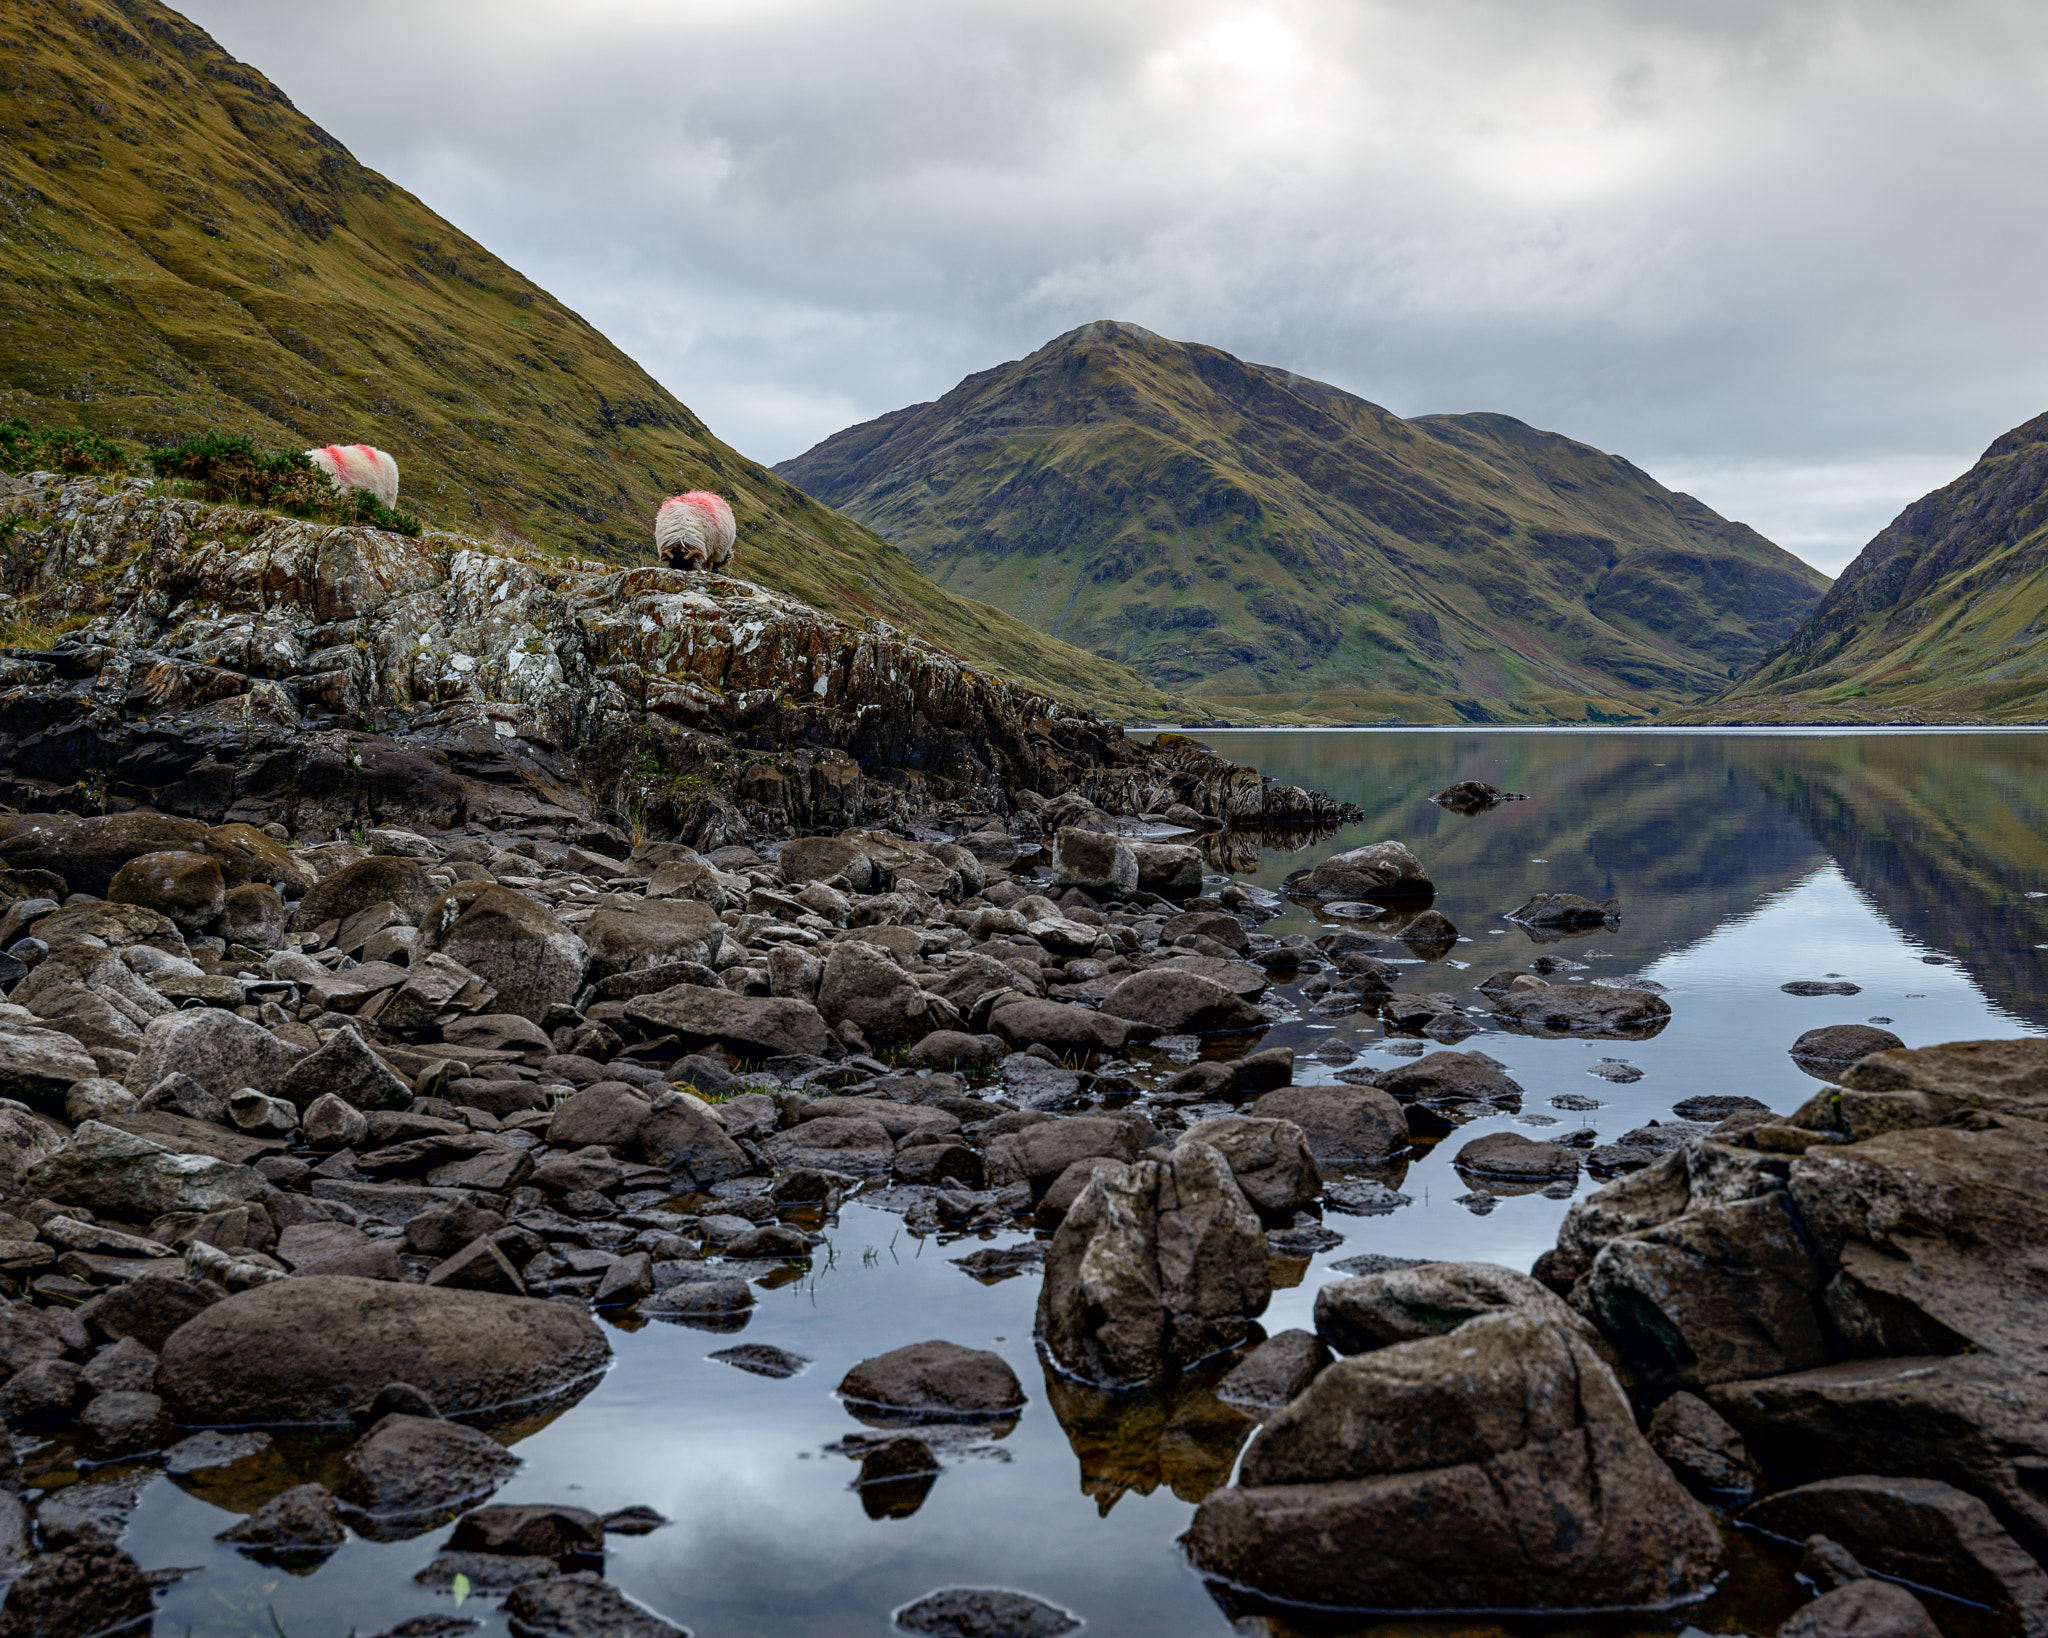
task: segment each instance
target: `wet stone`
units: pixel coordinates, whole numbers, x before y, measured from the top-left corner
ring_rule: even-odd
[[[895,1623],[906,1631],[934,1638],[1057,1638],[1080,1629],[1082,1622],[1075,1614],[1024,1593],[1007,1590],[951,1588],[929,1594],[896,1611]]]

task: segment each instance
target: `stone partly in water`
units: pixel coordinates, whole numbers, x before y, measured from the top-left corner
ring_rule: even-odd
[[[974,1420],[1013,1416],[1026,1400],[1016,1375],[1000,1355],[936,1340],[905,1346],[855,1365],[839,1385],[839,1395],[861,1411],[908,1421]]]
[[[173,1334],[163,1347],[157,1384],[182,1426],[340,1423],[394,1379],[412,1383],[446,1413],[477,1412],[536,1401],[575,1390],[590,1381],[611,1355],[603,1334],[588,1315],[565,1305],[485,1293],[335,1276],[292,1279],[258,1286],[217,1303]]]
[[[1263,1227],[1232,1176],[1227,1159],[1209,1145],[1184,1140],[1166,1161],[1147,1160],[1098,1171],[1081,1193],[1053,1239],[1038,1308],[1038,1333],[1057,1366],[1075,1378],[1104,1387],[1140,1386],[1242,1342],[1270,1298],[1271,1282]]]
[[[1392,903],[1434,897],[1435,888],[1420,861],[1405,845],[1395,841],[1386,841],[1337,854],[1319,864],[1290,874],[1283,883],[1283,892],[1302,897]]]
[[[1202,1501],[1187,1541],[1203,1571],[1291,1603],[1394,1611],[1662,1607],[1703,1590],[1719,1570],[1723,1545],[1711,1516],[1683,1489],[1643,1440],[1618,1380],[1579,1327],[1562,1322],[1543,1304],[1484,1311],[1442,1333],[1381,1347],[1332,1364],[1255,1436],[1235,1484]]]
[[[928,1638],[1061,1638],[1082,1628],[1082,1620],[1066,1610],[1026,1594],[1005,1589],[948,1588],[928,1594],[895,1612],[896,1626]]]

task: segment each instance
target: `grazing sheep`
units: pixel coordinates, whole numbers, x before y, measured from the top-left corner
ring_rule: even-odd
[[[328,475],[334,488],[339,491],[354,489],[369,490],[386,508],[395,506],[399,490],[399,475],[395,461],[388,453],[365,444],[327,446],[306,451],[308,458]]]
[[[655,521],[655,543],[663,562],[675,568],[718,569],[731,560],[737,528],[730,505],[718,494],[694,490],[663,501]]]

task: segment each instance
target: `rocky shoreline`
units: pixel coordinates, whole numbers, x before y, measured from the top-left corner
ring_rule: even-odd
[[[1186,740],[1140,745],[1113,724],[985,672],[880,620],[856,624],[727,575],[543,559],[500,544],[435,532],[418,538],[159,496],[147,481],[82,480],[37,473],[0,480],[2,619],[47,630],[55,641],[0,657],[0,798],[19,808],[97,811],[126,802],[217,822],[283,823],[295,831],[387,823],[540,827],[557,839],[656,833],[703,847],[824,827],[928,824],[975,814],[1040,821],[1038,834],[1092,808],[1129,817],[1180,806],[1220,824],[1335,826],[1357,810],[1233,765]]]
[[[486,1428],[572,1404],[608,1367],[607,1317],[739,1331],[767,1282],[804,1266],[847,1198],[897,1214],[912,1236],[1037,1231],[962,1260],[979,1277],[1038,1274],[1037,1341],[1062,1425],[1111,1428],[1202,1383],[1261,1427],[1202,1470],[1186,1552],[1228,1606],[1454,1612],[1679,1609],[1724,1581],[1740,1539],[1795,1564],[1815,1594],[1787,1637],[1929,1631],[1966,1606],[2017,1634],[2048,1628],[2048,1413],[2038,1347],[2039,1173],[2048,1043],[1984,1041],[1910,1051],[1869,1025],[1811,1030],[1793,1053],[1829,1086],[1787,1115],[1740,1095],[1700,1098],[1616,1142],[1489,1131],[1456,1151],[1472,1199],[1602,1177],[1528,1276],[1488,1264],[1361,1259],[1316,1294],[1313,1331],[1259,1328],[1282,1269],[1335,1242],[1321,1214],[1398,1207],[1384,1169],[1522,1095],[1496,1061],[1455,1047],[1480,1026],[1458,996],[1397,992],[1393,954],[1439,959],[1458,942],[1421,860],[1392,840],[1332,855],[1289,877],[1285,893],[1359,929],[1271,937],[1281,896],[1219,878],[1254,824],[1342,811],[1188,747],[1147,748],[891,634],[856,630],[719,576],[542,570],[460,547],[415,563],[403,537],[224,518],[139,494],[27,486],[74,509],[37,537],[90,617],[57,646],[9,655],[8,766],[38,811],[0,815],[0,1421],[83,1467],[219,1486],[242,1516],[220,1539],[267,1563],[315,1565],[345,1542],[455,1529],[419,1581],[499,1597],[517,1634],[675,1634],[604,1577],[606,1538],[663,1528],[654,1512],[490,1501],[520,1464]],[[1029,1396],[999,1355],[909,1335],[841,1380],[870,1513],[921,1497],[951,1440],[1013,1425]],[[36,1484],[17,1459],[0,1472],[0,1638],[142,1629],[156,1589],[121,1545],[122,1511]],[[1545,956],[1474,986],[1496,1027],[1538,1036],[1639,1040],[1671,1017],[1654,985],[1565,981],[1575,963]],[[635,688],[634,716],[716,778],[670,804],[677,840],[629,837],[598,752]],[[1298,1085],[1292,1049],[1261,1047],[1283,981],[1320,1015],[1373,1014],[1436,1050]],[[1077,1618],[1016,1593],[947,1587],[897,1612],[909,1632],[1065,1633]],[[1619,904],[1545,893],[1509,913],[1526,929],[1612,926]],[[341,1435],[338,1458],[310,1480],[279,1446],[310,1428]],[[728,1363],[774,1378],[807,1361],[742,1342]],[[801,724],[802,750],[750,737],[767,720]],[[352,784],[313,777],[327,755],[363,763]],[[392,1630],[416,1638],[468,1622],[440,1613]],[[1173,1070],[1140,1072],[1131,1055],[1172,1046]]]

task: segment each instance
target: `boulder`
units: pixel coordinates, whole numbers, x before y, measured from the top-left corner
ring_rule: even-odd
[[[1205,864],[1199,848],[1184,844],[1132,841],[1127,844],[1136,862],[1138,890],[1171,900],[1184,900],[1199,895],[1202,889]]]
[[[1599,1347],[1597,1335],[1569,1306],[1530,1277],[1494,1264],[1470,1262],[1424,1262],[1330,1281],[1318,1291],[1314,1308],[1316,1332],[1336,1353],[1349,1355],[1447,1333],[1482,1314],[1513,1310],[1532,1314]]]
[[[616,900],[593,913],[580,929],[589,951],[588,980],[593,983],[618,974],[654,968],[674,961],[703,961],[716,950],[725,930],[710,906],[691,898]]]
[[[325,877],[306,891],[290,923],[296,931],[311,931],[332,922],[341,922],[374,905],[389,902],[404,921],[417,926],[424,925],[423,917],[435,900],[437,890],[418,862],[397,856],[374,855],[351,864]]]
[[[1037,1333],[1057,1366],[1069,1375],[1103,1387],[1136,1387],[1241,1343],[1271,1295],[1264,1229],[1216,1148],[1184,1140],[1166,1161],[1149,1160],[1099,1171],[1074,1203],[1052,1241],[1038,1308]]]
[[[1819,1027],[1802,1032],[1790,1049],[1790,1055],[1803,1067],[1812,1066],[1815,1073],[1830,1079],[1836,1070],[1874,1053],[1904,1048],[1904,1041],[1890,1030],[1866,1024],[1839,1024]]]
[[[1820,1364],[1827,1355],[1816,1300],[1827,1280],[1784,1193],[1699,1208],[1654,1227],[1614,1237],[1601,1248],[1576,1299],[1646,1383],[1666,1387],[1692,1387],[1794,1371]]]
[[[1256,1006],[1220,982],[1182,969],[1166,967],[1135,974],[1119,982],[1100,1003],[1101,1012],[1149,1027],[1159,1033],[1208,1033],[1264,1029],[1269,1022]]]
[[[444,893],[424,908],[414,956],[444,954],[497,989],[496,1007],[539,1024],[554,1006],[569,1002],[583,984],[588,951],[584,941],[539,904],[510,888],[464,881]]]
[[[116,905],[97,901],[71,905],[36,918],[33,934],[47,945],[52,954],[94,940],[111,950],[123,950],[140,943],[180,958],[190,953],[177,924],[158,912],[134,905]]]
[[[763,1158],[776,1169],[818,1168],[825,1170],[864,1173],[887,1171],[896,1155],[894,1141],[881,1122],[866,1116],[835,1116],[810,1120],[769,1137],[760,1145]]]
[[[1380,1161],[1399,1153],[1409,1146],[1408,1124],[1399,1104],[1391,1096],[1375,1087],[1327,1086],[1288,1086],[1263,1094],[1250,1105],[1248,1112],[1254,1116],[1291,1122],[1301,1130],[1317,1162]]]
[[[622,1151],[633,1144],[652,1111],[652,1101],[641,1087],[627,1082],[605,1081],[586,1086],[557,1105],[548,1126],[546,1140],[552,1147],[575,1149],[595,1144]]]
[[[368,1129],[367,1118],[359,1109],[341,1097],[331,1093],[322,1093],[305,1106],[300,1118],[300,1132],[307,1145],[316,1150],[330,1151],[355,1148],[364,1142]]]
[[[70,1138],[27,1168],[22,1183],[37,1196],[145,1222],[173,1212],[207,1212],[258,1199],[270,1186],[255,1170],[202,1154],[177,1153],[147,1138],[90,1120],[77,1128]]]
[[[1940,1638],[1940,1630],[1918,1598],[1902,1586],[1869,1578],[1852,1580],[1823,1594],[1784,1622],[1778,1630],[1778,1638]]]
[[[0,864],[10,869],[51,871],[63,878],[71,892],[104,899],[116,874],[129,860],[150,853],[175,850],[204,853],[209,828],[196,821],[138,810],[126,813],[86,817],[57,813],[12,816],[0,823]]]
[[[168,851],[140,855],[127,861],[111,880],[106,897],[111,903],[140,905],[164,915],[186,931],[198,930],[217,921],[225,907],[226,885],[218,865],[203,853]]]
[[[1131,846],[1117,836],[1070,827],[1061,827],[1055,832],[1053,851],[1053,887],[1077,887],[1100,898],[1124,897],[1139,889],[1140,870],[1137,858]]]
[[[1507,915],[1507,919],[1528,926],[1540,928],[1598,927],[1619,916],[1619,900],[1611,898],[1603,903],[1570,893],[1538,893]]]
[[[342,1545],[348,1534],[332,1494],[319,1483],[305,1483],[286,1489],[214,1538],[234,1544],[247,1552],[286,1556],[322,1554]]]
[[[1342,1359],[1320,1372],[1305,1392],[1266,1422],[1242,1460],[1237,1483],[1204,1499],[1186,1541],[1202,1572],[1292,1603],[1388,1611],[1663,1607],[1705,1589],[1721,1568],[1722,1540],[1711,1516],[1680,1486],[1640,1436],[1619,1381],[1582,1332],[1540,1304],[1481,1312],[1449,1329]]]
[[[178,1264],[170,1264],[171,1272],[143,1277],[113,1287],[82,1304],[75,1313],[93,1336],[116,1342],[129,1340],[158,1353],[171,1335],[218,1300],[218,1288],[178,1276]]]
[[[664,1168],[686,1187],[701,1188],[754,1171],[753,1164],[704,1103],[683,1093],[665,1094],[651,1106],[636,1135],[637,1149],[646,1163]]]
[[[0,1617],[0,1638],[97,1638],[103,1634],[146,1631],[154,1611],[151,1584],[134,1560],[110,1540],[90,1540],[41,1554],[11,1585]]]
[[[1000,1004],[991,1011],[988,1021],[990,1031],[1018,1049],[1041,1044],[1062,1057],[1086,1057],[1090,1054],[1120,1052],[1131,1036],[1131,1026],[1120,1017],[1066,1003],[1022,998]]]
[[[674,1033],[687,1049],[715,1044],[746,1061],[798,1054],[818,1056],[835,1049],[831,1031],[815,1005],[791,998],[749,997],[727,990],[684,984],[626,1002],[625,1018],[649,1034]]]
[[[227,943],[265,952],[274,950],[284,941],[289,917],[284,902],[275,888],[266,883],[248,883],[226,891],[218,932]]]
[[[348,1277],[320,1275],[260,1285],[217,1303],[173,1333],[161,1351],[157,1386],[182,1425],[319,1424],[340,1421],[393,1379],[410,1382],[448,1413],[469,1413],[515,1405],[576,1389],[602,1368],[611,1350],[588,1315],[557,1303]]]
[[[2037,1559],[2048,1552],[2048,1506],[2040,1497],[2037,1475],[2048,1467],[2048,1379],[2031,1360],[2012,1360],[1990,1354],[1967,1354],[1951,1357],[1907,1357],[1841,1362],[1805,1371],[1711,1386],[1703,1395],[1775,1474],[1833,1477],[1892,1472],[1941,1481],[1985,1501],[2002,1525]]]
[[[1724,1498],[1749,1495],[1756,1483],[1760,1471],[1735,1429],[1706,1403],[1690,1393],[1680,1391],[1663,1401],[1653,1413],[1646,1431],[1650,1444],[1694,1493]]]
[[[959,1019],[955,1007],[942,997],[925,994],[905,971],[872,943],[850,938],[833,944],[825,957],[817,990],[817,1010],[834,1029],[850,1021],[873,1046],[880,1048],[911,1044],[936,1028],[957,1026]]]
[[[933,1638],[1062,1638],[1084,1626],[1074,1614],[1033,1596],[1006,1589],[954,1588],[938,1589],[895,1612],[895,1624],[903,1630]]]
[[[1041,1192],[1078,1161],[1099,1158],[1135,1161],[1141,1147],[1137,1129],[1132,1123],[1105,1115],[1082,1115],[1040,1121],[990,1139],[985,1152],[989,1185],[999,1187],[1022,1182]]]
[[[1743,1523],[1791,1542],[1822,1534],[1848,1550],[1860,1563],[1880,1573],[2003,1612],[2025,1633],[2048,1631],[2048,1575],[2001,1526],[1984,1501],[1935,1480],[1857,1475],[1822,1480],[1775,1493],[1745,1509]]]
[[[1223,1155],[1246,1198],[1263,1216],[1286,1219],[1321,1193],[1322,1178],[1302,1128],[1285,1119],[1232,1115],[1207,1119],[1190,1128],[1182,1141],[1206,1143]]]
[[[1579,1155],[1571,1148],[1558,1144],[1534,1141],[1514,1132],[1494,1131],[1474,1138],[1460,1147],[1453,1162],[1462,1175],[1513,1182],[1536,1182],[1576,1178],[1579,1168]]]
[[[1662,997],[1649,991],[1589,984],[1568,984],[1509,990],[1491,998],[1495,1017],[1504,1024],[1530,1034],[1574,1034],[1613,1038],[1644,1039],[1660,1031],[1670,1016],[1670,1008]]]
[[[1418,859],[1405,845],[1392,840],[1341,852],[1315,866],[1291,873],[1282,884],[1282,891],[1294,896],[1325,899],[1364,900],[1388,904],[1433,897],[1436,889]]]
[[[838,837],[798,837],[784,844],[777,858],[777,868],[783,880],[794,886],[843,878],[852,892],[859,893],[878,891],[887,884],[878,878],[876,867],[866,852],[852,841]]]
[[[97,1063],[75,1038],[63,1031],[10,1021],[0,1025],[0,1098],[53,1113],[63,1112],[71,1086],[98,1077]]]
[[[1000,1355],[937,1340],[904,1346],[855,1364],[839,1385],[838,1394],[861,1412],[881,1412],[890,1420],[933,1422],[989,1419],[1013,1415],[1026,1401],[1016,1374]]]
[[[1251,1351],[1217,1384],[1216,1395],[1223,1402],[1258,1412],[1274,1411],[1299,1396],[1331,1361],[1330,1351],[1314,1332],[1292,1328],[1267,1339]]]
[[[1438,960],[1449,953],[1458,943],[1460,935],[1455,925],[1439,912],[1429,909],[1407,922],[1397,935],[1412,953],[1428,961]]]
[[[598,1556],[604,1554],[606,1521],[588,1510],[569,1506],[492,1504],[474,1509],[458,1521],[447,1545],[453,1551],[562,1560],[582,1556]]]
[[[307,1056],[305,1049],[282,1040],[260,1024],[217,1007],[172,1012],[152,1020],[143,1032],[127,1081],[131,1091],[148,1090],[173,1071],[185,1075],[221,1099],[244,1087],[275,1094],[289,1071]]]
[[[414,1415],[394,1414],[381,1417],[343,1457],[344,1476],[338,1489],[341,1498],[355,1508],[376,1517],[401,1517],[462,1507],[500,1487],[521,1464],[520,1460],[483,1432],[460,1423]]]
[[[275,1085],[277,1095],[303,1111],[323,1097],[333,1097],[360,1111],[407,1109],[413,1098],[412,1087],[372,1051],[354,1024],[341,1026],[328,1041],[293,1064]]]
[[[517,1638],[691,1638],[688,1630],[645,1609],[609,1584],[595,1571],[580,1571],[569,1575],[524,1580],[511,1589],[502,1607]]]
[[[1490,1102],[1506,1108],[1519,1108],[1524,1089],[1497,1064],[1479,1052],[1434,1051],[1407,1063],[1402,1063],[1380,1073],[1375,1085],[1397,1099],[1427,1102]]]

